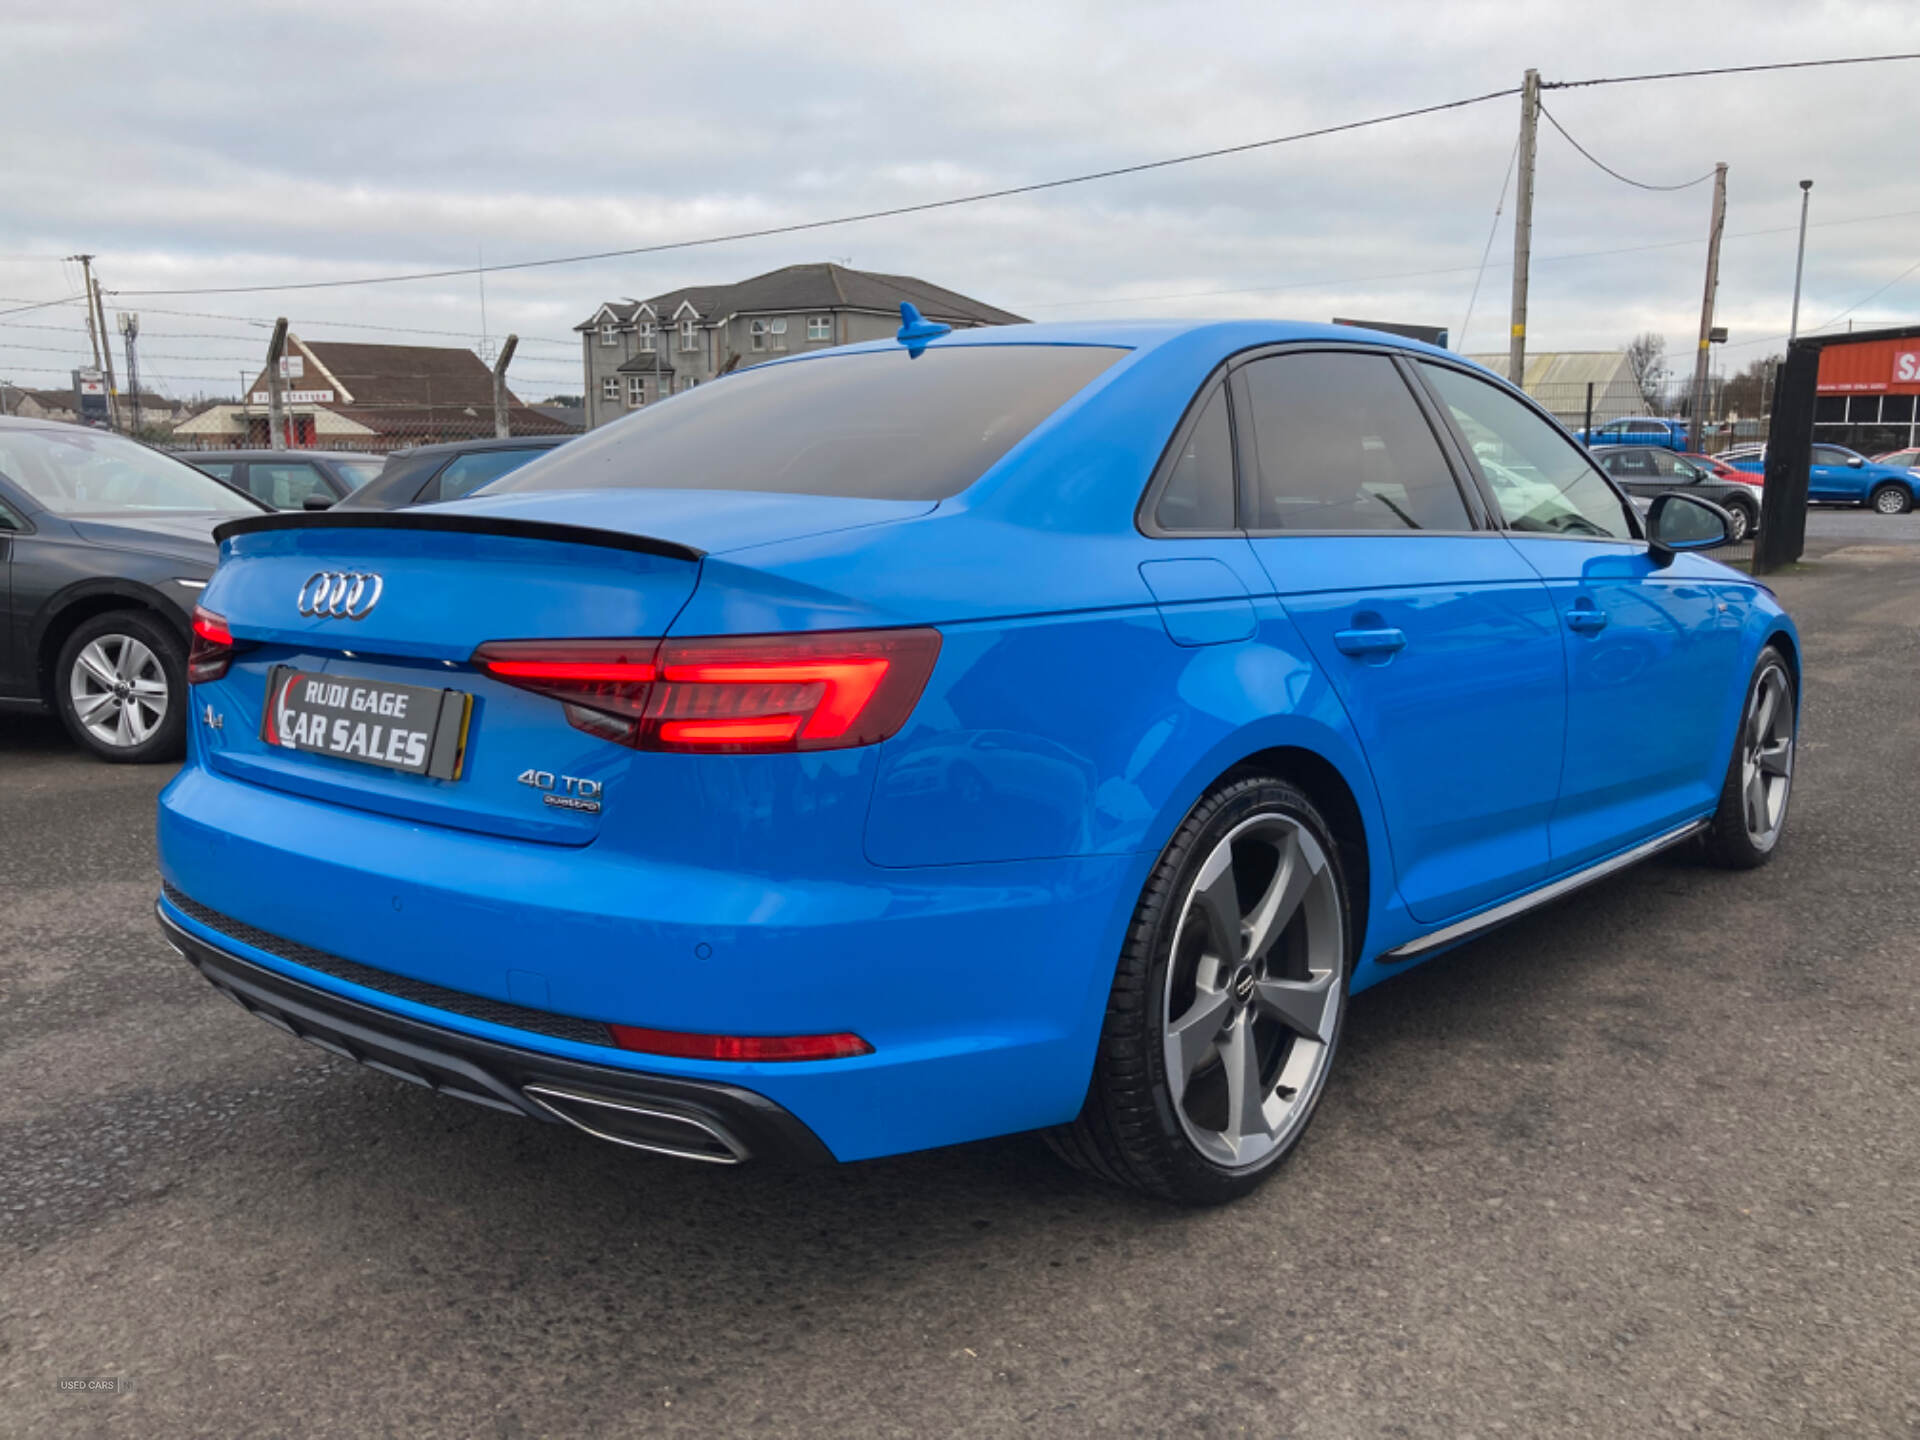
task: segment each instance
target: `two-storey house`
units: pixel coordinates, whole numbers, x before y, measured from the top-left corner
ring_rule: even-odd
[[[926,317],[958,328],[1021,322],[1021,317],[913,277],[864,272],[828,262],[790,266],[729,285],[687,287],[642,300],[608,301],[575,329],[582,337],[587,428],[591,428],[737,368],[810,350],[889,336],[898,329],[900,303],[914,303]]]

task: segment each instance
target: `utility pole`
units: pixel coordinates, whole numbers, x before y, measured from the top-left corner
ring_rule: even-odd
[[[509,438],[510,434],[507,399],[506,372],[517,347],[517,334],[509,333],[493,366],[493,401],[495,434],[497,438]]]
[[[1726,194],[1725,187],[1727,164],[1721,161],[1715,167],[1713,200],[1702,310],[1696,359],[1691,410],[1689,448],[1697,453],[1702,450],[1703,430],[1703,415],[1706,399],[1718,273],[1719,253],[1724,223]]]
[[[1515,203],[1514,258],[1512,285],[1509,376],[1514,385],[1523,386],[1525,361],[1529,263],[1540,89],[1539,71],[1529,68],[1525,73],[1521,94],[1521,122],[1517,165],[1518,177]]]
[[[93,288],[90,266],[93,255],[88,252],[65,257],[70,261],[77,261],[83,268],[83,281],[86,298],[86,322],[92,349],[93,365],[96,370],[101,370],[101,338],[95,327],[93,304]]]
[[[99,328],[107,389],[107,396],[110,428],[116,431],[121,429],[118,401],[118,394],[109,335],[107,330],[103,302],[98,281],[95,277],[91,282],[92,304]]]
[[[1789,336],[1789,345],[1797,336],[1797,328],[1801,291],[1810,191],[1814,182],[1810,179],[1804,179],[1799,182],[1803,197],[1799,228],[1799,235]]]
[[[280,372],[280,363],[284,353],[289,321],[284,317],[277,317],[270,341],[267,362],[267,373],[269,412],[269,447],[278,451],[287,448],[282,423],[282,392]]]
[[[131,433],[137,435],[141,427],[141,401],[138,376],[136,343],[139,330],[139,318],[136,312],[121,312],[117,317],[118,325],[124,343],[129,387],[131,414]]]

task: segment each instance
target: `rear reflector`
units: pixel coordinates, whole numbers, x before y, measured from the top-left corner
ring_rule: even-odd
[[[235,649],[235,642],[224,618],[197,605],[193,613],[192,635],[187,672],[188,684],[195,685],[219,680],[228,672]]]
[[[854,747],[881,742],[899,730],[917,702],[940,651],[939,631],[922,629],[664,640],[506,641],[484,643],[474,654],[474,664],[504,683],[546,694],[566,704],[569,722],[584,730],[640,749],[706,753],[764,753]]]
[[[612,1024],[608,1027],[619,1047],[632,1051],[678,1058],[735,1061],[802,1061],[844,1058],[872,1053],[873,1047],[860,1037],[850,1033],[792,1036],[730,1036],[689,1033]]]

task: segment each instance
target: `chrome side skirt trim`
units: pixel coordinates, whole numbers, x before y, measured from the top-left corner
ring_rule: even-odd
[[[1496,927],[1520,915],[1631,866],[1706,829],[1711,820],[1704,818],[1688,823],[1588,867],[1489,909],[1418,937],[1376,957],[1382,963],[1396,963],[1411,960]]]

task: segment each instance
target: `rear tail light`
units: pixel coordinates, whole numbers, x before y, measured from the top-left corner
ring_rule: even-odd
[[[769,753],[854,747],[881,742],[898,731],[916,704],[940,651],[939,631],[916,629],[651,641],[491,642],[476,650],[473,662],[497,680],[562,700],[575,727],[639,749],[705,753]]]
[[[193,613],[192,638],[186,676],[191,686],[219,680],[227,674],[236,648],[234,639],[224,618],[197,605]]]
[[[608,1027],[619,1047],[632,1051],[679,1058],[733,1061],[801,1061],[845,1058],[873,1053],[873,1047],[861,1037],[850,1033],[784,1036],[732,1036],[681,1032],[612,1024]]]

